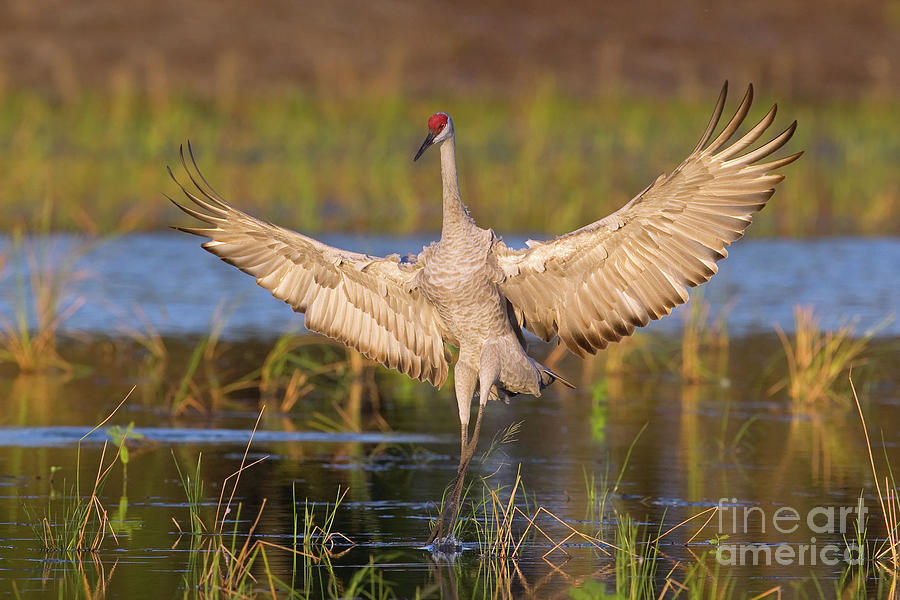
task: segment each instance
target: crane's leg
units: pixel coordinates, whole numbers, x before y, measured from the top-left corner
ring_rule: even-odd
[[[467,441],[469,416],[471,399],[474,393],[475,371],[466,365],[460,374],[460,363],[457,364],[455,375],[457,383],[456,389],[460,412],[461,430],[461,452],[457,475],[452,484],[438,524],[429,539],[428,543],[442,540],[448,536],[458,515],[461,493],[465,483],[465,478],[470,462],[474,455],[478,443],[484,408],[489,398],[491,387],[499,379],[500,365],[499,357],[486,346],[482,352],[480,369],[478,373],[479,395],[479,409],[471,440]],[[462,398],[467,398],[464,410]],[[464,392],[466,396],[460,396],[460,392]]]
[[[465,464],[461,463],[461,470],[464,475],[470,461],[474,455],[478,442],[484,408],[489,398],[492,386],[498,381],[500,373],[500,360],[492,344],[487,344],[482,348],[481,365],[479,376],[479,410],[472,438],[463,453],[465,457]]]
[[[478,377],[478,372],[461,357],[454,368],[455,391],[458,405],[460,424],[460,436],[461,448],[460,461],[455,479],[451,483],[450,490],[445,499],[444,505],[435,528],[428,539],[429,544],[446,538],[452,531],[452,527],[458,513],[458,508],[466,467],[469,461],[465,459],[468,447],[468,427],[470,419],[471,403],[473,398]]]
[[[461,429],[461,456],[465,453],[468,437],[468,427],[470,419],[471,407],[471,403],[474,396],[477,380],[477,374],[474,368],[467,364],[458,361],[454,369],[455,392],[458,405],[459,416]]]

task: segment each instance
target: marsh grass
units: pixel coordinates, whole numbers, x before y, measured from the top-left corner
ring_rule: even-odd
[[[684,600],[714,600],[736,598],[736,581],[727,573],[723,573],[721,565],[707,552],[686,564],[680,563],[666,576],[665,583],[659,594],[659,598],[680,598]],[[769,597],[775,599],[780,597],[781,586],[772,589],[754,597],[758,600]],[[711,559],[714,565],[711,569],[707,564]]]
[[[625,599],[651,598],[654,594],[655,584],[659,553],[659,531],[656,536],[639,525],[628,515],[619,515],[617,520],[615,564],[616,582],[616,592],[619,597]]]
[[[210,331],[195,342],[180,370],[174,373],[175,385],[171,385],[167,394],[167,403],[172,413],[179,414],[187,411],[208,412],[241,405],[239,395],[256,397],[258,406],[274,405],[279,413],[286,414],[293,410],[299,402],[316,392],[342,398],[352,395],[352,383],[359,375],[358,370],[354,370],[351,351],[313,335],[284,334],[274,341],[263,357],[255,363],[261,365],[248,372],[237,371],[232,367],[223,369],[223,364],[233,365],[234,361],[229,359],[240,349],[240,345],[222,340],[221,335],[227,320],[227,312],[220,307],[211,320]],[[138,342],[143,346],[157,347],[158,343],[152,337]],[[249,362],[241,359],[240,364]]]
[[[62,496],[49,496],[46,504],[41,510],[24,504],[25,513],[31,525],[36,538],[40,540],[44,551],[50,553],[62,552],[75,555],[87,552],[96,552],[100,550],[108,532],[115,538],[108,512],[99,499],[99,497],[110,471],[116,462],[115,456],[109,465],[105,464],[107,445],[105,442],[102,450],[97,475],[89,496],[84,498],[75,484]]]
[[[474,528],[477,544],[482,555],[487,557],[516,559],[525,545],[539,540],[548,546],[542,557],[545,561],[555,554],[569,557],[565,549],[568,543],[586,544],[603,555],[615,557],[617,568],[626,569],[626,556],[635,562],[626,574],[637,582],[643,577],[652,577],[649,564],[655,561],[659,541],[674,531],[705,515],[713,509],[706,510],[685,520],[663,533],[657,532],[657,536],[645,536],[645,531],[639,529],[629,515],[608,508],[608,504],[618,489],[634,447],[647,425],[633,439],[616,480],[611,487],[606,475],[598,481],[595,475],[585,473],[588,521],[601,521],[594,533],[583,531],[584,524],[577,528],[528,497],[523,485],[520,466],[511,485],[494,486],[492,482],[504,465],[488,476],[479,478],[477,485],[481,491],[481,500],[472,503],[472,512],[469,520]],[[515,439],[521,423],[514,423],[495,437],[486,456],[508,441]],[[604,518],[609,513],[616,523],[614,542],[610,542],[604,532]]]
[[[686,563],[678,562],[674,563],[660,550],[660,541],[673,532],[711,513],[709,517],[691,539],[697,536],[715,514],[714,507],[694,515],[663,532],[661,521],[655,532],[645,525],[637,523],[629,514],[616,513],[614,553],[611,557],[612,592],[603,582],[589,580],[569,590],[569,596],[575,600],[659,600],[664,598],[707,599],[723,600],[735,597],[735,580],[726,574],[722,574],[718,565],[711,571],[706,564],[707,554]],[[671,564],[668,572],[663,575],[659,569],[665,564]],[[767,592],[754,598],[769,597]]]
[[[310,504],[307,499],[304,503],[302,547],[303,547],[303,554],[314,558],[314,560],[320,560],[324,557],[334,557],[335,549],[338,544],[343,545],[349,548],[355,544],[345,535],[334,530],[334,523],[337,512],[350,488],[338,489],[334,504],[325,503],[322,522],[318,524],[316,507]]]
[[[362,357],[353,351],[330,341],[324,341],[318,336],[286,334],[278,339],[266,357],[260,369],[248,375],[246,379],[258,387],[262,401],[269,399],[277,404],[282,413],[287,413],[301,400],[317,389],[324,387],[332,388],[343,398],[353,396],[353,381],[361,377],[361,368],[357,359]],[[310,426],[327,431],[359,431],[359,425],[334,400],[332,404],[341,421],[337,421],[317,412],[312,415]],[[313,346],[322,351],[315,357],[304,351]]]
[[[452,526],[448,537],[459,540],[474,530],[479,539],[479,545],[484,548],[489,547],[499,547],[500,541],[494,537],[500,534],[499,525],[485,520],[492,509],[488,505],[488,496],[493,496],[491,492],[492,488],[487,482],[496,472],[486,477],[482,476],[473,479],[470,473],[460,495],[459,504],[460,508],[470,502],[473,494],[473,486],[476,480],[481,484],[482,497],[480,502],[472,501],[470,505],[471,511],[465,519],[461,515],[452,522]],[[514,422],[494,435],[488,447],[480,456],[480,463],[484,463],[503,445],[515,441],[521,429],[522,422]],[[444,489],[437,515],[444,515],[447,496],[451,486]],[[437,520],[432,520],[429,525],[432,530],[437,526]],[[489,530],[494,536],[488,536]],[[512,492],[514,499],[516,490]],[[482,523],[478,524],[481,517]]]
[[[482,556],[488,559],[516,559],[525,544],[539,535],[550,544],[544,558],[559,551],[565,555],[564,545],[573,539],[589,544],[600,551],[609,554],[609,545],[600,539],[580,531],[529,497],[522,482],[521,464],[517,469],[512,485],[494,484],[506,466],[502,460],[496,470],[488,475],[470,479],[464,487],[460,499],[460,507],[469,505],[469,511],[455,520],[449,535],[458,540],[472,533]],[[485,462],[503,445],[515,441],[521,429],[522,422],[514,422],[497,433],[481,457],[481,463]],[[437,514],[443,514],[446,490]],[[549,528],[548,524],[563,532],[559,535]]]
[[[835,394],[834,387],[840,377],[860,361],[878,327],[872,329],[861,336],[856,336],[853,326],[846,323],[835,330],[823,331],[818,318],[814,316],[812,308],[796,306],[794,310],[795,318],[795,331],[792,342],[781,327],[775,327],[785,353],[788,369],[788,378],[769,390],[771,394],[785,386],[796,410],[824,401],[840,401],[843,397]]]
[[[586,544],[608,556],[615,545],[581,531],[543,506],[531,509],[521,479],[521,474],[518,470],[512,486],[491,487],[487,479],[482,479],[482,499],[474,505],[472,515],[479,550],[482,555],[500,558],[517,558],[525,543],[531,543],[533,538],[543,539],[548,548],[541,558],[546,558],[558,552],[567,557],[565,545],[571,541]]]
[[[819,598],[839,598],[843,600],[869,600],[873,598],[896,599],[900,590],[898,586],[898,574],[896,570],[885,568],[883,564],[877,562],[873,568],[872,563],[864,563],[853,568],[846,569],[837,580],[830,586],[813,578],[813,583]]]
[[[192,352],[177,386],[174,390],[169,403],[171,411],[176,414],[182,413],[190,407],[200,411],[208,410],[203,401],[204,388],[196,381],[195,377],[204,357],[210,355],[209,349],[214,348],[217,337],[217,328],[214,328],[209,334],[205,336],[197,343]]]
[[[215,409],[221,406],[231,387],[238,389],[242,387],[241,383],[231,386],[224,386],[215,360],[219,357],[219,343],[229,315],[237,307],[226,308],[224,304],[220,304],[212,316],[209,332],[198,341],[193,349],[177,386],[173,391],[169,401],[170,409],[174,414],[179,414],[191,408],[201,412]],[[205,378],[201,380],[197,375],[202,367]]]
[[[12,236],[11,253],[15,265],[14,280],[15,295],[13,315],[0,314],[0,362],[14,363],[23,374],[50,370],[73,371],[72,364],[60,356],[57,347],[59,327],[84,304],[84,298],[66,299],[66,292],[71,283],[87,275],[83,272],[75,269],[74,264],[87,250],[83,248],[67,249],[64,256],[61,250],[53,246],[43,247],[26,239],[19,230]],[[10,276],[0,267],[0,282]]]
[[[111,584],[119,562],[115,561],[110,565],[105,563],[98,553],[90,553],[87,560],[78,560],[51,562],[45,560],[40,579],[45,588],[51,582],[57,587],[58,591],[57,597],[69,599],[103,600],[109,597]],[[13,596],[18,600],[22,598],[17,581],[11,579],[10,584]]]
[[[189,530],[185,531],[173,516],[173,521],[181,534],[176,542],[176,547],[184,533],[189,534],[189,562],[185,577],[185,597],[220,598],[253,597],[261,586],[275,597],[276,585],[268,565],[265,548],[268,543],[253,537],[266,504],[264,499],[254,520],[245,532],[238,532],[243,504],[232,505],[242,473],[265,458],[248,463],[247,457],[263,411],[260,411],[241,460],[240,468],[223,480],[213,520],[204,520],[201,509],[204,485],[200,473],[201,460],[199,456],[193,479],[175,463],[185,491],[188,508]],[[265,564],[265,581],[260,583],[252,570],[259,560]]]
[[[844,569],[839,576],[831,581],[820,581],[814,574],[809,580],[778,584],[761,592],[739,592],[737,579],[721,567],[709,551],[687,562],[680,562],[667,574],[664,585],[656,596],[647,596],[647,598],[691,600],[776,600],[786,597],[794,597],[804,599],[820,599],[839,598],[843,600],[867,600],[873,598],[897,598],[896,572],[892,573],[869,561],[862,561],[857,565]]]
[[[504,557],[517,554],[513,530],[514,520],[518,513],[515,504],[520,491],[522,497],[526,496],[521,489],[521,466],[517,471],[515,481],[508,491],[508,498],[504,492],[504,487],[495,489],[487,485],[486,481],[482,480],[482,498],[474,507],[475,518],[473,519],[478,543],[481,553],[485,555]],[[526,513],[520,513],[527,517]]]
[[[868,454],[872,475],[874,480],[882,518],[885,525],[887,537],[875,557],[878,560],[888,561],[889,565],[895,572],[900,571],[900,501],[897,484],[886,451],[884,455],[886,473],[881,473],[876,467],[867,425],[851,374],[848,377],[853,399],[859,415]],[[862,536],[859,524],[857,528],[858,535]]]
[[[604,526],[606,517],[611,513],[610,507],[612,499],[617,494],[632,454],[637,443],[650,424],[646,422],[631,441],[615,481],[610,486],[609,475],[609,461],[606,462],[606,469],[599,480],[593,470],[589,475],[586,469],[583,470],[586,498],[586,505],[585,516],[586,520],[597,523],[597,530],[595,537],[603,539],[605,535]]]
[[[334,503],[326,503],[322,512],[313,504],[304,501],[302,514],[298,513],[299,504],[294,496],[294,519],[292,543],[289,547],[259,538],[256,534],[266,503],[264,498],[256,515],[249,521],[242,518],[243,504],[235,500],[242,473],[265,458],[248,462],[249,450],[263,414],[261,409],[237,471],[223,480],[214,514],[207,514],[200,455],[193,470],[183,470],[176,459],[175,466],[184,489],[188,514],[185,526],[173,517],[179,536],[173,548],[188,538],[188,566],[184,578],[184,598],[231,598],[279,597],[288,589],[291,597],[362,598],[380,600],[392,597],[392,585],[386,581],[372,558],[344,584],[331,568],[331,559],[340,556],[353,546],[353,542],[334,528],[337,512],[348,491],[339,487]],[[75,568],[66,567],[59,589],[72,597],[104,597],[116,566],[107,569],[98,555],[110,535],[118,544],[117,527],[100,499],[104,486],[117,463],[128,464],[128,439],[134,435],[130,426],[110,427],[106,431],[113,439],[113,446],[107,440],[102,446],[96,475],[87,493],[83,493],[80,476],[65,495],[50,495],[46,506],[22,505],[36,537],[47,554],[63,554]],[[272,551],[293,555],[292,581],[284,581],[276,575],[270,560]],[[76,473],[80,473],[81,442],[106,425],[130,397],[133,389],[106,418],[82,437],[76,450]],[[294,576],[305,572],[306,592],[302,595],[295,588]],[[89,556],[96,568],[95,577],[86,571],[83,555]],[[119,449],[109,458],[111,446]],[[318,576],[318,588],[312,585]]]
[[[290,411],[299,400],[313,390],[315,386],[310,380],[312,375],[329,370],[333,365],[315,365],[314,373],[308,370],[311,365],[295,352],[298,348],[310,343],[309,337],[303,337],[292,334],[284,334],[277,340],[261,365],[258,376],[261,401],[277,403],[280,412],[285,413]]]
[[[494,485],[494,480],[505,466],[502,462],[496,471],[473,482],[464,490],[463,503],[472,496],[474,487],[481,491],[480,499],[470,502],[471,512],[467,519],[458,519],[452,534],[458,538],[469,526],[473,529],[479,551],[483,557],[499,559],[517,559],[526,545],[545,544],[544,561],[557,554],[568,559],[567,544],[576,543],[589,546],[602,555],[615,558],[617,569],[627,569],[623,577],[634,578],[636,588],[623,597],[641,597],[641,578],[653,578],[654,566],[660,540],[675,531],[710,514],[706,523],[714,516],[715,506],[692,516],[664,532],[660,529],[655,536],[646,535],[646,531],[638,527],[630,516],[611,507],[611,501],[617,491],[634,448],[645,429],[646,424],[633,439],[615,482],[610,486],[608,472],[600,480],[593,474],[584,473],[587,503],[586,522],[599,522],[594,532],[585,531],[585,524],[574,526],[528,496],[523,484],[520,464],[511,485]],[[505,443],[516,439],[521,423],[514,423],[494,437],[483,460]],[[607,516],[615,523],[615,535],[609,536],[604,528]]]
[[[676,563],[664,577],[664,584],[657,586],[659,564],[654,568],[651,563],[636,563],[630,554],[616,560],[615,577],[611,592],[603,582],[588,580],[569,590],[569,597],[575,600],[777,600],[788,597],[808,600],[838,598],[845,600],[868,600],[872,598],[896,598],[897,588],[896,578],[866,563],[845,570],[832,582],[821,582],[814,576],[808,580],[780,583],[762,591],[747,592],[739,590],[737,579],[729,573],[707,552],[688,561]],[[661,563],[660,553],[649,546],[643,553],[651,556],[656,553],[655,563]],[[641,574],[653,568],[658,572],[646,574],[649,579],[641,579]]]
[[[289,412],[296,403],[317,387],[312,380],[315,376],[341,370],[345,365],[345,361],[324,359],[316,360],[299,351],[313,345],[330,346],[327,341],[309,335],[303,336],[292,333],[284,333],[276,340],[261,362],[260,367],[244,375],[228,386],[227,392],[253,388],[258,390],[261,404],[277,406],[279,411],[283,413]]]
[[[697,382],[724,377],[728,364],[729,338],[726,324],[727,308],[713,321],[710,320],[710,303],[704,300],[702,290],[697,290],[685,308],[681,337],[681,360],[680,371],[682,379],[687,382]],[[713,367],[709,359],[712,354],[716,360]]]
[[[248,462],[249,450],[263,414],[261,409],[243,454],[240,467],[223,481],[213,517],[203,515],[204,486],[200,456],[192,473],[175,464],[186,495],[189,522],[185,528],[173,517],[179,536],[176,547],[184,536],[189,537],[189,562],[184,581],[186,598],[251,598],[261,595],[277,597],[286,590],[291,590],[291,597],[315,597],[315,588],[325,597],[361,597],[376,600],[389,597],[390,586],[372,563],[356,572],[346,587],[335,577],[330,560],[341,555],[354,545],[350,539],[334,529],[336,514],[349,489],[338,488],[334,504],[326,503],[320,520],[316,507],[307,501],[303,503],[302,517],[297,511],[299,505],[293,488],[293,532],[291,546],[281,545],[255,535],[267,502],[265,498],[246,530],[239,529],[244,504],[233,502],[243,473],[267,457]],[[273,551],[291,554],[292,560],[291,581],[284,581],[273,571],[268,554]],[[303,574],[305,594],[297,595],[296,580],[298,572]],[[318,589],[313,586],[316,573],[320,575]]]
[[[101,549],[108,533],[118,542],[106,508],[101,504],[100,495],[110,473],[117,462],[121,462],[121,455],[128,433],[123,431],[117,452],[107,465],[106,459],[109,442],[104,441],[95,478],[89,496],[82,495],[81,474],[81,443],[110,420],[126,402],[134,390],[129,392],[105,419],[79,439],[76,450],[75,482],[64,496],[49,495],[46,506],[40,509],[31,506],[26,502],[23,507],[37,539],[41,540],[45,552],[62,552],[77,556],[84,552],[96,552]]]
[[[147,353],[142,362],[146,370],[155,371],[164,368],[169,359],[169,351],[162,336],[141,307],[137,305],[134,309],[134,319],[140,324],[140,328],[126,323],[119,327],[119,331],[127,338],[138,344]]]
[[[609,482],[609,470],[608,463],[602,475],[598,480],[595,472],[588,473],[587,469],[583,467],[583,472],[586,494],[586,499],[585,520],[595,522],[599,521],[598,530],[601,538],[602,537],[604,524],[603,521],[604,517],[608,512],[608,504],[615,491],[614,487],[610,487]]]
[[[375,557],[370,556],[368,564],[356,570],[343,590],[340,598],[359,598],[363,600],[386,600],[395,597],[393,590],[394,586],[384,578],[382,571],[376,567]],[[389,560],[389,557],[380,557],[381,561]]]
[[[455,98],[417,97],[389,89],[339,98],[319,96],[294,88],[262,96],[237,94],[232,101],[206,100],[163,92],[144,93],[119,86],[73,94],[61,101],[13,88],[0,96],[0,163],[0,210],[28,222],[47,221],[51,230],[126,231],[138,227],[153,230],[180,218],[151,191],[167,189],[163,165],[174,160],[176,145],[190,135],[210,178],[231,199],[266,218],[311,232],[330,230],[399,233],[439,229],[439,202],[434,171],[412,165],[409,158],[435,105],[452,106],[458,129],[464,195],[476,218],[500,231],[562,233],[589,223],[615,210],[664,171],[670,171],[686,156],[708,118],[716,92],[660,100],[635,93],[576,97],[564,94],[548,80],[531,87],[535,91],[503,98],[468,93]],[[802,161],[792,165],[771,206],[753,224],[754,235],[865,234],[896,234],[900,195],[891,158],[900,152],[896,102],[859,101],[850,103],[794,101],[781,104],[782,110],[801,124],[791,148],[808,150]],[[761,97],[750,118],[763,114],[770,101]]]

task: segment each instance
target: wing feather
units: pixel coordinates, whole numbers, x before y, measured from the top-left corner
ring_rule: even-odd
[[[669,176],[662,176],[618,211],[583,228],[547,242],[533,242],[527,249],[513,250],[498,242],[494,251],[507,279],[500,285],[521,323],[536,335],[548,341],[556,335],[572,351],[580,355],[592,353],[633,333],[634,329],[669,314],[674,307],[688,301],[688,288],[704,283],[717,272],[717,261],[728,256],[727,245],[741,238],[754,213],[763,208],[784,176],[772,172],[798,159],[802,152],[758,163],[784,146],[795,132],[796,122],[754,150],[746,151],[766,133],[774,121],[777,107],[773,107],[759,122],[728,145],[742,125],[752,105],[753,89],[750,85],[734,115],[713,139],[713,135],[723,112],[728,84],[721,92],[710,122],[694,151]]]
[[[371,359],[418,379],[440,386],[447,379],[450,357],[444,342],[445,332],[436,311],[415,288],[414,278],[423,265],[422,259],[401,265],[399,257],[375,257],[334,248],[303,235],[260,220],[229,205],[213,190],[197,167],[189,146],[190,165],[181,152],[182,163],[195,191],[185,187],[169,172],[193,206],[171,201],[188,214],[212,227],[177,227],[187,233],[209,238],[202,246],[210,252],[254,277],[258,284],[305,316],[306,327],[358,350]]]

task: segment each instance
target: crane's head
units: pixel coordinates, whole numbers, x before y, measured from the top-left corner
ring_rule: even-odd
[[[439,112],[428,118],[428,133],[423,143],[414,157],[414,162],[422,155],[427,148],[436,143],[439,144],[451,138],[454,134],[453,121],[447,113]]]

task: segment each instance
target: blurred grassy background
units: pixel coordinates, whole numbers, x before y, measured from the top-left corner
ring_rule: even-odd
[[[177,161],[177,144],[191,138],[204,173],[228,199],[262,216],[305,231],[340,230],[404,233],[439,229],[440,207],[435,157],[413,166],[410,159],[425,133],[424,119],[435,110],[449,111],[456,121],[463,194],[479,223],[507,232],[560,233],[606,215],[684,158],[702,132],[723,79],[732,80],[732,110],[747,81],[753,81],[762,95],[750,117],[760,117],[775,98],[783,109],[776,126],[798,119],[801,125],[788,150],[807,150],[751,233],[755,235],[900,234],[900,119],[900,75],[894,51],[900,46],[900,0],[862,4],[757,2],[608,5],[579,1],[546,9],[542,3],[406,2],[191,2],[135,0],[127,3],[12,0],[0,8],[0,227],[95,232],[157,229],[180,219],[159,195],[176,191],[163,168]]]

